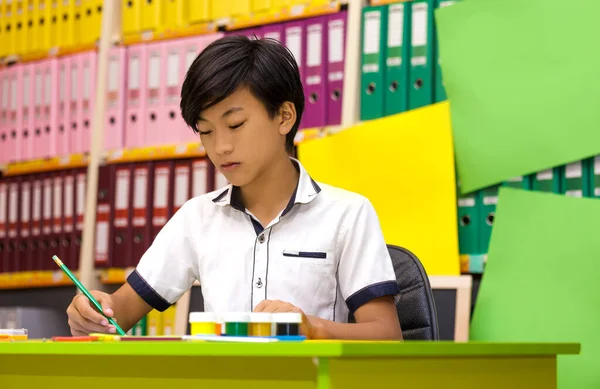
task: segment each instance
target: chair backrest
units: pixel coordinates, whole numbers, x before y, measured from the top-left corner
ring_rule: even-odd
[[[432,290],[426,272],[418,258],[411,252],[404,248],[392,245],[387,245],[392,262],[400,292],[395,298],[396,307],[402,330],[404,340],[439,340],[437,316]]]

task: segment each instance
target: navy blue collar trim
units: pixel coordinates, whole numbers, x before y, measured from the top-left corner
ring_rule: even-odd
[[[229,188],[226,189],[211,201],[215,202],[215,203],[220,201],[221,200],[228,194]]]
[[[321,190],[320,186],[311,178],[311,182],[314,189],[315,189],[316,193],[319,193]]]
[[[235,186],[231,186],[232,190],[230,201],[231,206],[236,209],[240,211],[245,212],[245,207],[241,198],[240,188]],[[293,192],[291,197],[281,215],[282,216],[286,215],[293,207],[296,202],[296,198],[298,189],[300,182],[300,176],[298,182]],[[214,203],[221,201],[228,193],[229,187],[222,192],[215,198],[213,200]],[[320,193],[321,189],[317,183],[311,178],[310,179],[313,187],[316,193]],[[294,162],[294,165],[299,172],[299,167]]]
[[[297,194],[298,184],[297,185],[292,194],[288,203],[282,213],[281,216],[282,217],[288,213],[291,210],[295,203]]]

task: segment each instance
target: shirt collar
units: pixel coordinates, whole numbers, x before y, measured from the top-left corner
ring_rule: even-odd
[[[305,204],[311,202],[318,195],[321,190],[319,186],[310,176],[298,160],[294,158],[290,158],[297,169],[299,173],[299,179],[296,187],[286,207],[283,211],[281,215],[282,216],[289,212],[292,208],[294,204],[300,203]],[[234,208],[244,212],[245,208],[241,199],[240,192],[240,188],[230,184],[221,191],[218,194],[213,200],[214,203],[220,206],[230,205]]]

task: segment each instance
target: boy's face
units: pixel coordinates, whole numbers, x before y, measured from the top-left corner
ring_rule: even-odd
[[[217,168],[233,185],[242,187],[252,182],[263,173],[275,159],[287,155],[285,148],[285,138],[295,122],[295,112],[293,105],[285,104],[281,111],[271,119],[262,102],[255,98],[247,88],[241,88],[219,103],[202,112],[197,126],[200,133],[200,138],[209,158]]]

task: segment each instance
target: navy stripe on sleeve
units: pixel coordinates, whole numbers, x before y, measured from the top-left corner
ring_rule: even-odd
[[[388,295],[397,295],[400,291],[396,281],[386,281],[370,285],[356,292],[345,300],[351,314],[353,314],[359,307],[376,298]]]
[[[128,276],[127,281],[136,293],[147,303],[155,309],[161,312],[165,311],[168,308],[172,305],[156,292],[136,270],[135,270]]]

